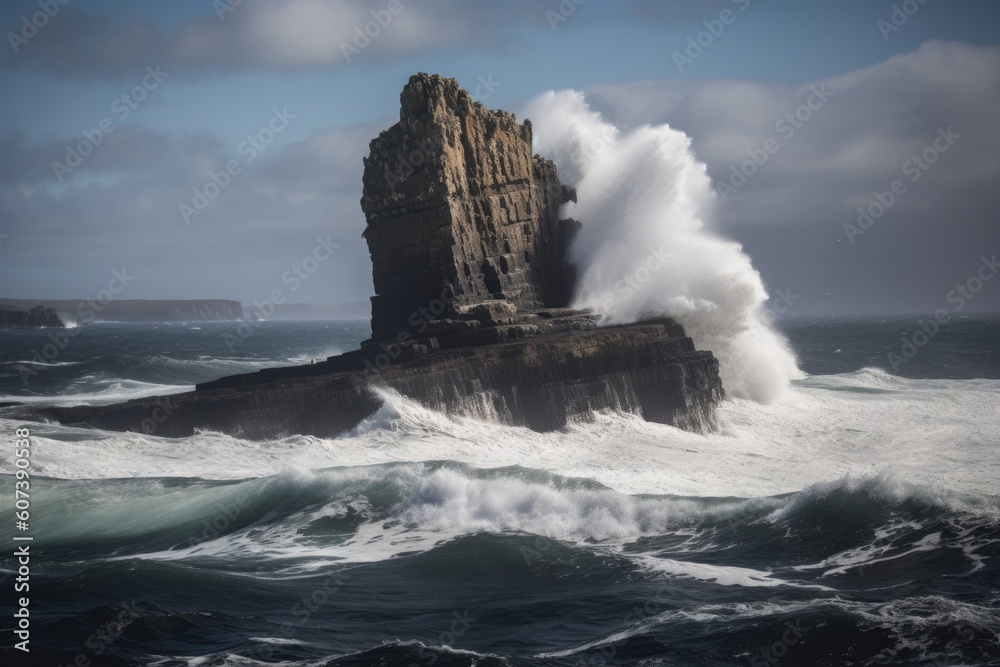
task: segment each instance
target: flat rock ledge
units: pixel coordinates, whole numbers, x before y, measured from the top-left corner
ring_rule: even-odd
[[[374,344],[315,364],[262,370],[198,385],[196,391],[106,406],[41,409],[32,416],[69,425],[87,425],[109,430],[141,432],[169,437],[187,437],[199,430],[219,431],[255,441],[299,434],[331,438],[349,432],[380,409],[387,390],[453,416],[466,416],[547,431],[559,429],[572,419],[600,410],[630,411],[648,420],[699,432],[714,427],[714,407],[723,397],[716,358],[709,352],[697,351],[676,321],[661,319],[599,329],[591,315],[564,309],[523,314],[511,322],[483,325],[470,329],[455,325],[449,333],[402,346],[392,343]]]

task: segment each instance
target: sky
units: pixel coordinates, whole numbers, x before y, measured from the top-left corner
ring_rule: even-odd
[[[4,40],[0,72],[0,298],[91,298],[123,272],[130,277],[120,298],[231,298],[252,305],[280,289],[288,302],[364,301],[372,294],[370,257],[362,237],[361,175],[370,140],[398,119],[399,93],[411,74],[422,71],[455,78],[488,107],[518,112],[546,90],[581,89],[590,105],[624,131],[647,124],[667,124],[691,136],[691,149],[715,182],[719,203],[705,221],[713,233],[741,242],[786,315],[924,313],[955,308],[954,289],[965,288],[964,312],[1000,312],[1000,281],[992,258],[1000,253],[1000,30],[1000,3],[990,1],[594,0],[174,0],[7,0],[0,11]],[[297,266],[302,280],[281,279]]]

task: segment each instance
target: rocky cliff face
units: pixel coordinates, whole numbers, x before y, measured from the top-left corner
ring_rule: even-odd
[[[603,409],[630,411],[649,420],[696,430],[710,427],[723,392],[713,353],[697,350],[677,322],[664,318],[616,327],[599,327],[595,315],[562,307],[571,295],[573,272],[565,257],[576,223],[558,218],[559,206],[575,195],[560,185],[553,164],[531,154],[531,125],[477,104],[452,80],[422,74],[412,77],[402,93],[400,121],[373,141],[365,163],[363,208],[369,221],[364,233],[371,251],[376,295],[372,300],[372,338],[356,350],[307,366],[268,369],[200,384],[194,392],[109,406],[44,409],[26,416],[178,437],[206,428],[258,439],[296,433],[332,437],[351,429],[380,408],[384,389],[392,390],[438,410],[546,430],[561,428],[572,417]]]
[[[372,258],[375,295],[372,300],[372,327],[374,340],[394,339],[402,331],[412,331],[410,316],[449,292],[455,307],[490,300],[503,300],[522,310],[565,306],[570,298],[575,273],[566,261],[567,248],[578,223],[558,218],[559,207],[576,195],[559,184],[553,163],[532,154],[532,130],[529,120],[520,125],[510,113],[489,110],[471,98],[454,80],[419,73],[411,78],[401,94],[400,121],[373,140],[365,164],[361,205],[369,223],[364,233]]]

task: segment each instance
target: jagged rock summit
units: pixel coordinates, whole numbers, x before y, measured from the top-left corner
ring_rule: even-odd
[[[436,410],[546,430],[562,428],[570,418],[605,409],[630,411],[648,420],[695,430],[709,428],[723,391],[713,353],[696,349],[679,324],[666,318],[602,328],[594,314],[569,308],[575,273],[566,256],[578,223],[559,218],[559,209],[576,195],[559,183],[554,164],[532,153],[531,122],[518,123],[512,114],[487,110],[450,79],[418,73],[409,80],[401,95],[400,121],[373,139],[365,165],[361,205],[368,221],[364,232],[373,262],[372,336],[357,349],[312,365],[267,369],[201,384],[192,392],[107,406],[42,409],[22,416],[172,437],[190,436],[198,429],[212,429],[255,440],[301,433],[334,438],[377,412],[391,390]]]

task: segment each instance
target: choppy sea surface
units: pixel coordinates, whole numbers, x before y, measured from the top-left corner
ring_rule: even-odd
[[[901,356],[902,336],[913,339],[919,317],[790,320],[780,324],[807,375],[771,405],[730,398],[720,407],[718,432],[696,435],[620,413],[597,413],[546,435],[483,420],[449,418],[384,390],[385,407],[356,429],[333,440],[298,435],[256,443],[209,431],[180,440],[46,424],[27,424],[31,431],[31,655],[11,650],[14,603],[14,431],[25,424],[0,417],[2,506],[0,576],[4,603],[0,663],[43,665],[542,665],[1000,665],[1000,317],[955,318],[912,355]],[[225,344],[233,323],[99,324],[75,330],[0,330],[0,403],[92,404],[189,390],[197,382],[265,367],[303,363],[354,348],[367,334],[367,322],[266,322],[232,352]]]

